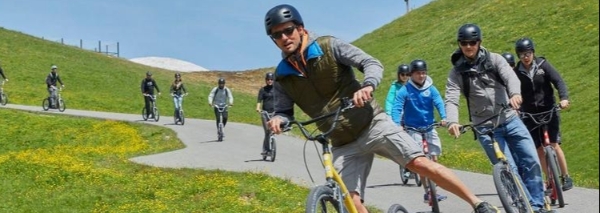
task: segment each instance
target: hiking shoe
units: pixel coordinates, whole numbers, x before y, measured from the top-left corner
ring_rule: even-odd
[[[448,198],[447,197],[447,196],[439,194],[436,194],[437,199],[438,201],[442,201]],[[429,201],[429,193],[425,193],[424,196],[424,203],[428,203]]]
[[[567,191],[573,188],[573,181],[571,177],[570,176],[566,176],[562,178],[562,187],[563,191]]]
[[[551,210],[547,210],[543,208],[539,209],[533,212],[536,213],[558,213],[558,212],[552,209]]]
[[[496,207],[492,205],[485,201],[478,203],[475,208],[474,213],[500,213],[500,210]]]

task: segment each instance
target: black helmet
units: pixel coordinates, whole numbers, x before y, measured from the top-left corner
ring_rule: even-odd
[[[402,64],[398,66],[397,74],[403,74],[410,73],[410,69],[408,65],[404,64]]]
[[[457,35],[457,41],[463,41],[468,40],[481,41],[482,39],[482,34],[480,29],[477,25],[473,24],[465,24],[459,28]]]
[[[146,76],[152,76],[152,73],[149,71],[147,71]]]
[[[219,78],[218,80],[218,84],[225,84],[225,79],[223,78]]]
[[[265,79],[266,80],[270,80],[274,79],[274,77],[273,73],[269,72],[267,74],[266,72]]]
[[[416,59],[418,60],[413,60],[410,65],[410,70],[411,72],[420,71],[427,71],[427,65],[425,61],[424,60]]]
[[[515,62],[514,57],[511,53],[507,52],[503,53],[502,55],[510,65],[511,66],[515,67],[513,66],[515,66]]]
[[[181,75],[178,71],[177,73],[175,73],[174,77],[177,78],[177,77],[181,77]]]
[[[535,53],[535,49],[533,41],[529,38],[524,37],[526,38],[521,38],[516,41],[515,48],[516,53],[523,52],[530,50]]]
[[[276,25],[287,22],[291,21],[298,25],[304,25],[302,18],[299,12],[293,6],[286,4],[282,4],[272,8],[266,13],[264,21],[266,31],[267,35],[271,35],[271,29]]]

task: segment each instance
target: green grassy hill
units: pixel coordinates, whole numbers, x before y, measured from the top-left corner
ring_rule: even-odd
[[[598,2],[578,0],[543,2],[527,2],[512,0],[470,0],[460,1],[438,0],[413,11],[398,19],[356,40],[354,44],[381,60],[386,68],[384,80],[375,94],[379,102],[383,103],[387,91],[394,78],[397,65],[419,58],[427,61],[436,86],[443,92],[447,74],[450,69],[449,56],[456,47],[456,31],[462,24],[471,22],[479,25],[483,31],[483,46],[494,52],[514,52],[514,40],[529,35],[536,43],[536,54],[545,56],[562,74],[570,91],[572,108],[562,113],[564,149],[568,158],[571,173],[575,178],[577,185],[598,188],[598,88],[598,40]],[[47,96],[44,80],[52,64],[57,64],[67,89],[62,93],[69,108],[130,113],[140,113],[143,103],[139,85],[146,71],[152,71],[163,92],[158,103],[163,115],[171,115],[172,102],[167,92],[173,73],[166,70],[151,68],[121,59],[52,42],[9,30],[0,28],[0,62],[10,80],[4,87],[10,98],[10,104],[41,105],[42,99]],[[207,106],[206,96],[219,75],[228,75],[228,83],[234,90],[236,102],[230,113],[232,121],[258,124],[258,117],[254,111],[257,84],[236,87],[237,82],[252,81],[262,83],[262,75],[268,68],[247,72],[232,72],[182,73],[190,94],[185,102],[186,115],[198,118],[213,119],[212,109]],[[471,134],[456,141],[447,137],[444,130],[440,130],[446,154],[441,159],[443,163],[453,167],[479,172],[489,172],[490,168],[478,144],[471,140]],[[465,106],[461,112],[462,122],[467,122]],[[310,31],[310,22],[306,26]]]
[[[599,15],[598,2],[579,0],[541,2],[510,0],[476,0],[454,1],[438,0],[424,6],[356,40],[354,44],[382,61],[386,69],[382,85],[375,94],[382,104],[390,84],[395,78],[396,67],[402,63],[408,63],[415,59],[423,59],[427,61],[430,75],[434,80],[436,87],[443,93],[448,72],[451,70],[450,55],[458,47],[456,41],[456,32],[461,25],[467,23],[476,23],[481,27],[483,36],[483,46],[496,53],[509,52],[514,54],[514,43],[518,38],[526,36],[532,38],[536,46],[536,55],[545,56],[562,75],[569,89],[572,106],[561,114],[563,148],[566,154],[570,172],[577,180],[587,176],[594,177],[593,181],[583,184],[598,188],[598,129],[599,105],[598,98],[599,44],[598,21]],[[470,133],[456,141],[448,137],[445,130],[439,130],[446,154],[442,160],[443,163],[455,167],[480,171],[489,170],[477,142],[473,141]],[[468,122],[466,107],[463,101],[461,112],[461,122]]]
[[[140,87],[141,80],[145,77],[146,71],[151,71],[161,90],[162,95],[158,99],[159,108],[162,109],[161,115],[172,115],[173,103],[168,91],[173,79],[173,71],[149,67],[131,62],[125,59],[112,57],[103,54],[85,50],[79,48],[45,40],[20,33],[0,28],[0,59],[1,65],[10,81],[4,85],[5,90],[9,96],[10,103],[41,106],[42,100],[48,95],[45,84],[45,79],[49,72],[52,64],[58,65],[59,69],[58,73],[66,86],[62,94],[68,108],[131,113],[140,113],[144,103]],[[212,73],[211,79],[199,78],[197,73],[181,73],[190,95],[186,97],[184,107],[188,116],[213,119],[214,115],[207,103],[207,96],[210,90],[215,86],[219,74]],[[236,104],[241,106],[255,104],[255,94],[237,93],[235,86],[233,86],[234,95]],[[243,114],[243,108],[232,107],[231,111]],[[235,85],[229,82],[228,86]],[[204,82],[215,82],[210,84]]]

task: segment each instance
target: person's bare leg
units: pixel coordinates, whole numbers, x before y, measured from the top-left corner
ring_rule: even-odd
[[[477,203],[482,202],[482,200],[475,196],[466,186],[463,182],[459,180],[457,176],[449,169],[442,165],[434,162],[423,156],[424,157],[418,157],[414,159],[406,165],[410,170],[415,172],[432,180],[442,188],[456,195],[462,199],[466,201],[474,208]]]
[[[354,192],[350,192],[350,194],[355,206],[357,209],[359,213],[368,213],[368,212],[366,208],[363,204],[360,196],[357,192],[353,191]]]
[[[557,155],[558,162],[562,173],[561,175],[564,176],[568,176],[569,172],[568,171],[566,159],[563,151],[561,147],[558,143],[551,143],[554,148]]]
[[[546,159],[545,156],[545,152],[543,146],[542,146],[538,148],[537,147],[537,151],[540,162],[540,165],[543,171],[544,177],[546,177],[548,172]]]

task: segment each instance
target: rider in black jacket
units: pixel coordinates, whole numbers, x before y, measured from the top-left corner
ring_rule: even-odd
[[[141,83],[141,91],[144,96],[145,105],[146,111],[146,115],[149,119],[150,118],[154,116],[152,112],[151,105],[152,97],[146,95],[150,95],[153,96],[154,94],[154,90],[155,88],[158,93],[158,95],[160,95],[160,91],[155,81],[152,77],[152,73],[148,71],[146,74],[146,78],[143,79]]]
[[[51,109],[56,107],[56,103],[54,103],[56,99],[57,95],[57,90],[56,85],[57,87],[57,82],[61,84],[61,87],[64,87],[64,85],[60,78],[60,77],[57,72],[58,67],[56,65],[52,65],[51,67],[51,71],[46,78],[47,89],[49,93],[49,97],[48,97]]]
[[[551,110],[557,103],[554,93],[554,87],[558,90],[559,102],[560,108],[567,108],[570,104],[566,85],[558,71],[543,57],[536,57],[534,44],[532,40],[528,38],[520,38],[515,45],[515,51],[520,60],[516,65],[514,69],[521,82],[521,91],[523,99],[521,110],[528,113],[539,113]],[[563,190],[570,190],[573,186],[573,181],[568,174],[567,165],[564,154],[560,146],[561,141],[559,123],[560,125],[560,114],[555,111],[548,125],[548,133],[551,144],[556,151],[560,168],[562,172]],[[530,119],[524,119],[525,124],[529,130],[537,148],[543,170],[546,172],[546,163],[542,146],[543,134],[542,129],[535,122]]]

